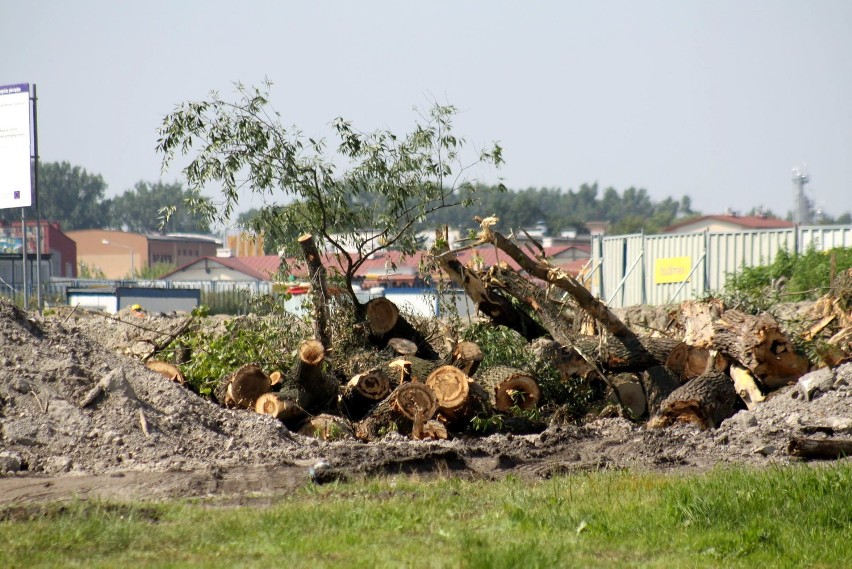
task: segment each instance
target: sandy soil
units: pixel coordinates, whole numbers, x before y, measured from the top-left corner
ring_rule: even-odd
[[[370,444],[350,440],[327,442],[291,433],[277,420],[250,412],[225,409],[146,369],[139,359],[157,338],[127,313],[116,319],[78,313],[38,319],[0,300],[0,504],[94,496],[155,499],[196,496],[229,496],[238,501],[276,496],[308,482],[394,473],[411,473],[496,478],[510,473],[523,477],[547,477],[557,473],[606,468],[624,468],[670,472],[704,470],[720,464],[767,465],[793,462],[786,449],[792,436],[852,438],[852,363],[813,372],[796,384],[780,389],[753,411],[741,411],[714,430],[702,431],[686,425],[653,431],[620,418],[595,419],[583,424],[551,424],[542,434],[455,438],[447,441],[412,441],[395,434]],[[179,329],[183,317],[148,317],[144,327],[164,331]]]

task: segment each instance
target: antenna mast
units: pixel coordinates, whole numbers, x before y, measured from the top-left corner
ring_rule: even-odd
[[[804,166],[800,169],[795,167],[792,171],[793,189],[793,222],[797,225],[812,223],[810,212],[811,213],[809,201],[804,193],[804,185],[809,182],[809,177]]]

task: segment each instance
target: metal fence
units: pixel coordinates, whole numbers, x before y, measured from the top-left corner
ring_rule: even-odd
[[[585,278],[594,294],[615,308],[643,304],[659,305],[699,297],[710,292],[723,289],[728,277],[739,272],[744,268],[771,264],[782,250],[803,254],[810,249],[822,251],[840,247],[852,247],[852,226],[804,226],[790,229],[734,232],[703,232],[683,234],[649,235],[597,236],[593,239],[591,266],[593,274]]]

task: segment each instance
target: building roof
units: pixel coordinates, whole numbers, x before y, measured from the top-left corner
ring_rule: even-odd
[[[771,218],[763,216],[716,215],[703,216],[695,217],[681,221],[664,229],[663,232],[668,233],[675,232],[682,227],[707,222],[707,223],[718,222],[732,224],[747,229],[782,229],[795,227],[792,222],[776,218]]]
[[[207,256],[196,259],[160,277],[163,279],[186,270],[190,267],[203,263],[215,263],[227,268],[240,272],[255,279],[265,281],[271,280],[271,275],[255,269],[243,262],[240,258],[230,257],[211,257]]]

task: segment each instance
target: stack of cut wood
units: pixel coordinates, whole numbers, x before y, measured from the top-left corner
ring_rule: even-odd
[[[602,383],[614,408],[633,420],[647,420],[650,427],[663,427],[680,421],[715,428],[739,408],[757,406],[769,391],[798,380],[808,369],[807,359],[797,353],[789,337],[769,313],[754,315],[728,308],[719,300],[685,302],[678,308],[671,328],[640,337],[576,280],[544,259],[543,249],[530,247],[525,251],[513,241],[492,230],[494,217],[484,221],[478,244],[490,243],[516,262],[520,271],[503,264],[477,270],[459,263],[454,250],[433,250],[433,259],[495,325],[512,328],[531,343],[532,353],[558,370],[563,380],[579,377]],[[521,416],[545,403],[536,378],[519,367],[495,366],[480,370],[483,354],[478,345],[460,341],[433,342],[405,319],[392,301],[379,297],[360,307],[364,335],[363,355],[335,354],[359,365],[356,373],[344,373],[326,357],[326,347],[317,339],[302,343],[292,369],[267,376],[257,364],[247,364],[222,379],[214,394],[224,406],[250,409],[279,418],[291,429],[327,439],[352,435],[368,441],[392,431],[415,438],[442,438],[469,430],[474,419],[491,417],[497,414]],[[815,318],[808,334],[823,334],[835,321],[841,339],[849,337],[848,306],[834,297]],[[315,334],[331,342],[331,333]],[[841,351],[849,346],[838,340]],[[322,267],[314,267],[319,279]]]
[[[836,278],[831,291],[819,299],[808,311],[805,315],[800,335],[802,339],[812,344],[823,363],[830,367],[835,367],[842,362],[852,360],[852,267]]]

